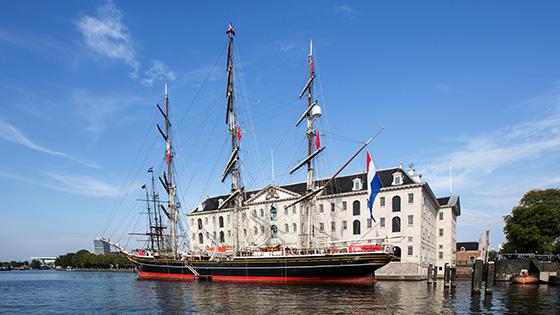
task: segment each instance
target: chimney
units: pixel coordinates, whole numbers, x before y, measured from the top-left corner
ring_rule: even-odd
[[[399,169],[403,169],[403,163],[402,160],[399,164]]]

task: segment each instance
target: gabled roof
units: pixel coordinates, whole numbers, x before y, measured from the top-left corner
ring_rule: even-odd
[[[442,197],[437,199],[440,206],[447,206],[452,207],[455,211],[457,216],[461,214],[461,210],[460,201],[459,195],[450,195],[452,196]]]
[[[479,250],[479,243],[477,242],[457,242],[456,245],[456,250],[459,251],[463,248],[468,251],[477,250]]]
[[[362,179],[362,189],[358,191],[363,191],[367,190],[366,182],[367,180],[367,173],[359,173],[357,174],[347,175],[336,178],[323,192],[322,196],[352,192],[353,190],[353,183],[356,178]],[[389,187],[398,187],[391,185],[393,180],[393,174],[396,172],[401,172],[403,179],[403,185],[416,184],[416,183],[403,169],[395,167],[394,168],[378,170],[377,173],[381,182],[382,188]],[[229,197],[229,194],[217,196],[209,197],[203,201],[204,208],[194,210],[194,212],[203,211],[210,211],[218,209],[220,199],[225,200]],[[299,183],[291,184],[279,186],[279,188],[287,190],[300,195],[304,195],[306,192],[306,182],[301,182]],[[244,201],[263,191],[264,189],[245,191]],[[322,179],[320,180],[316,180],[317,187],[323,186],[329,179]]]

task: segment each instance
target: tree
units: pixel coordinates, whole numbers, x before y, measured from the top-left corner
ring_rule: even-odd
[[[535,252],[544,253],[553,253],[560,248],[560,189],[547,189],[543,190],[532,190],[526,193],[520,201],[518,206],[514,207],[511,214],[505,217],[505,224],[504,231],[507,241],[504,245],[504,252],[510,252],[531,253]]]
[[[30,264],[30,267],[33,269],[39,269],[43,266],[42,265],[38,260],[34,259],[33,259]]]

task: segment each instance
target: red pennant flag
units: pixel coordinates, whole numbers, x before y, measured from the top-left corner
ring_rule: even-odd
[[[240,142],[242,137],[242,136],[239,124],[238,123],[237,130],[237,136],[238,142]]]
[[[317,130],[316,133],[315,144],[317,149],[321,148],[320,147],[320,141],[319,130]]]

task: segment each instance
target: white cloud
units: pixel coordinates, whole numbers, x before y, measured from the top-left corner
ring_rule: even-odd
[[[57,190],[70,193],[81,195],[97,197],[106,197],[119,195],[120,191],[114,186],[101,180],[89,176],[73,175],[45,172],[44,174],[48,176],[52,181],[49,186]]]
[[[101,168],[94,163],[78,159],[72,156],[62,152],[50,149],[35,143],[30,139],[22,132],[12,125],[6,122],[0,120],[0,138],[15,143],[22,145],[32,150],[51,155],[55,156],[59,156],[79,163],[92,168]]]
[[[335,6],[333,9],[334,13],[337,14],[341,15],[348,18],[352,18],[356,16],[359,13],[354,8],[346,4],[338,6]]]
[[[126,26],[123,21],[123,16],[121,11],[110,1],[98,8],[96,16],[84,16],[78,21],[77,26],[81,32],[86,45],[96,53],[105,57],[124,61],[128,65],[133,69],[130,77],[137,78],[140,65],[137,59],[135,50],[130,35]]]
[[[151,66],[145,73],[145,77],[142,81],[142,84],[146,86],[153,86],[154,81],[168,81],[166,82],[174,81],[177,77],[175,73],[170,69],[168,65],[159,60],[153,59]]]

